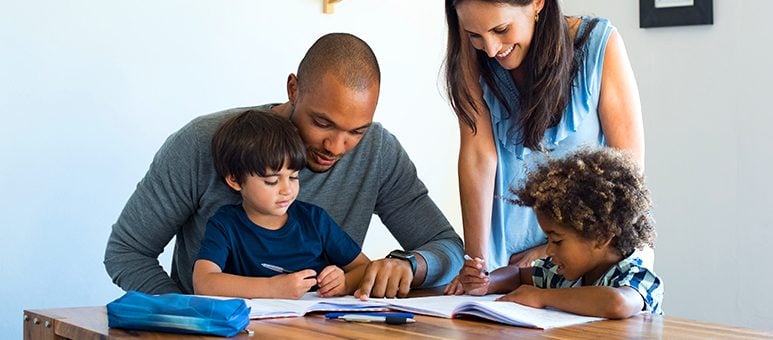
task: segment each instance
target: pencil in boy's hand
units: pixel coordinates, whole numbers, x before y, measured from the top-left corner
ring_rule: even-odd
[[[295,272],[288,270],[282,267],[266,263],[261,263],[261,266],[270,270],[274,271],[278,273],[287,274],[291,274],[295,273]],[[313,285],[310,290],[315,290],[319,289],[319,288],[318,284]],[[310,276],[305,278],[303,279],[315,279],[315,276]]]
[[[261,263],[261,266],[270,270],[280,273],[289,274],[294,273],[279,266],[274,265],[265,263]]]

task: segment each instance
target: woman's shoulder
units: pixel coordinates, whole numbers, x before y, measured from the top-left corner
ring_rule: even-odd
[[[571,36],[576,39],[589,29],[593,30],[589,34],[597,34],[601,31],[605,31],[614,28],[609,19],[604,17],[592,16],[568,16],[566,19]]]

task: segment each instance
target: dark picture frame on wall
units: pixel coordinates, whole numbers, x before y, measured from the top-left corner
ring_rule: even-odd
[[[640,28],[646,28],[691,25],[713,25],[713,0],[639,0],[640,14]]]

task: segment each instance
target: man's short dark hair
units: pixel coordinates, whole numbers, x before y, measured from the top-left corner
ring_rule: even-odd
[[[253,109],[244,112],[225,121],[216,131],[212,140],[212,153],[216,170],[220,177],[233,176],[240,185],[248,175],[267,176],[267,170],[279,171],[287,164],[288,168],[297,171],[302,169],[305,165],[305,147],[297,131],[290,121],[268,111]]]
[[[374,85],[380,84],[380,70],[375,54],[367,43],[354,35],[346,33],[330,33],[319,38],[309,49],[300,63],[297,73],[299,93],[304,93],[314,85],[323,75],[330,73],[347,87],[352,89],[365,90]]]

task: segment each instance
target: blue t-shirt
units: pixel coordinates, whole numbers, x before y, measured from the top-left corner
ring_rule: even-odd
[[[361,252],[360,248],[336,223],[325,210],[315,205],[296,200],[288,209],[288,220],[282,228],[275,230],[269,230],[253,223],[249,218],[241,205],[224,205],[209,220],[197,259],[206,259],[218,265],[224,273],[254,277],[271,277],[279,273],[263,267],[262,263],[278,266],[291,271],[313,269],[319,274],[322,269],[329,265],[344,267],[353,261]]]
[[[608,38],[615,28],[605,19],[600,19],[591,32],[583,47],[584,57],[580,64],[572,87],[570,100],[559,123],[545,131],[542,144],[546,151],[540,152],[526,148],[521,141],[521,132],[518,128],[516,122],[520,113],[520,95],[508,71],[503,68],[493,59],[489,60],[490,65],[494,71],[494,79],[504,98],[516,112],[510,115],[504,104],[499,101],[485,82],[481,80],[484,99],[490,112],[492,128],[498,157],[492,209],[491,230],[487,260],[489,268],[498,268],[507,265],[511,255],[545,243],[547,239],[537,223],[536,216],[531,208],[519,206],[510,203],[506,200],[513,197],[508,188],[522,186],[528,174],[548,158],[558,158],[585,145],[592,146],[606,145],[598,116],[598,109],[604,54]],[[584,17],[578,35],[583,34],[592,18]]]
[[[637,291],[642,296],[644,303],[643,310],[658,315],[664,314],[661,307],[664,291],[662,280],[653,272],[643,266],[641,259],[632,254],[607,270],[604,274],[592,284],[593,286],[630,287]],[[566,280],[564,276],[557,273],[557,266],[553,264],[550,257],[534,261],[532,279],[536,288],[566,288],[583,286],[582,278],[572,281]]]

